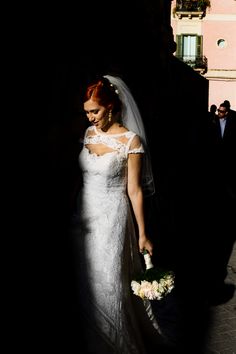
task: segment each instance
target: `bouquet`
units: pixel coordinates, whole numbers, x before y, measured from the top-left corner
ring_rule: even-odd
[[[131,281],[131,287],[134,294],[140,297],[144,300],[160,300],[164,297],[171,292],[174,287],[174,272],[170,271],[159,268],[155,268],[152,263],[150,254],[145,250],[144,250],[143,254],[146,266],[146,270]]]

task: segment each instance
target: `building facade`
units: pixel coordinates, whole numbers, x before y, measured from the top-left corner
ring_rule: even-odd
[[[218,105],[226,99],[230,101],[233,109],[236,109],[236,7],[236,0],[191,0],[174,0],[172,2],[171,23],[175,40],[177,46],[175,56],[193,68],[193,70],[197,71],[209,81],[208,106],[212,104]]]

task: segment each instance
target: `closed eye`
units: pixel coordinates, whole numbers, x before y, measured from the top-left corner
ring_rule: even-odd
[[[93,109],[95,110],[86,111],[85,109],[85,113],[87,114],[91,113],[96,114],[100,111],[97,109]]]

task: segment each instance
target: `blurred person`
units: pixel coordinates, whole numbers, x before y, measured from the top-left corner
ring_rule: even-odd
[[[210,107],[210,109],[208,113],[210,120],[215,120],[217,116],[216,110],[217,112],[217,106],[214,104],[213,103]]]
[[[228,115],[234,115],[232,116],[236,117],[236,111],[232,109],[231,108],[231,104],[229,100],[225,100],[224,103],[225,105],[228,109]]]
[[[209,231],[211,235],[208,241],[207,248],[209,258],[208,261],[210,273],[209,291],[210,295],[210,302],[216,305],[227,301],[234,295],[235,285],[225,282],[228,273],[227,268],[234,244],[236,236],[236,166],[236,160],[235,156],[236,152],[236,117],[229,113],[229,106],[224,102],[219,105],[217,118],[211,121],[209,127],[209,148],[210,153],[209,164],[211,171],[211,184],[209,188],[210,192]]]

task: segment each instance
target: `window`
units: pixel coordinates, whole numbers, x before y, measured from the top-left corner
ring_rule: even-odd
[[[184,36],[183,39],[183,59],[186,60],[194,61],[196,56],[196,36],[192,36],[188,35],[190,36]]]
[[[194,62],[195,62],[197,58],[202,56],[202,36],[191,34],[184,34],[180,35],[177,35],[176,38],[177,46],[177,50],[176,55],[184,61],[189,63]]]
[[[176,57],[182,61],[193,69],[200,72],[200,74],[203,74],[207,72],[207,59],[203,54],[203,45],[202,47],[203,40],[203,36],[199,35],[191,34],[184,34],[180,35],[177,35],[176,38],[177,49],[176,53]]]
[[[217,42],[217,46],[220,48],[225,48],[227,44],[225,40],[223,39],[219,39]]]

